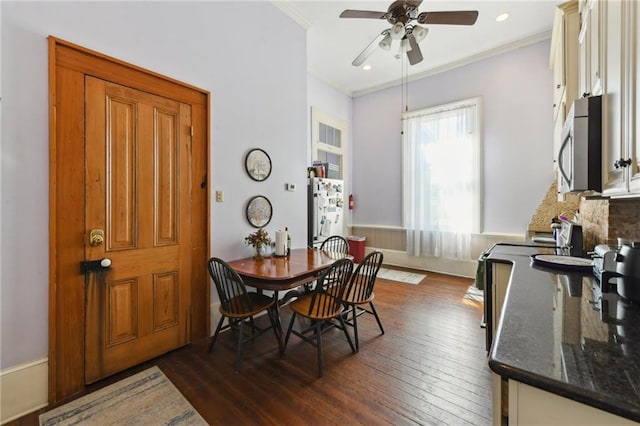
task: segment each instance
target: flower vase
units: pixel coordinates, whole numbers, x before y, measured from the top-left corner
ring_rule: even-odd
[[[255,251],[254,256],[253,255],[254,259],[255,260],[259,261],[264,259],[266,249],[264,245],[260,244],[258,244],[254,246]]]

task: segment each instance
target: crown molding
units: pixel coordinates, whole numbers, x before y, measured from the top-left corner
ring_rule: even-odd
[[[407,80],[409,82],[432,76],[444,72],[482,60],[534,44],[547,39],[551,39],[551,31],[547,31],[491,49],[486,50],[477,54],[473,55],[424,71],[420,73],[409,76]],[[353,91],[351,95],[354,98],[363,96],[388,88],[402,84],[403,78],[398,78],[383,84],[357,91]]]
[[[312,22],[307,19],[298,12],[296,8],[291,5],[289,1],[275,0],[271,0],[272,4],[274,5],[293,20],[300,25],[303,29],[307,30],[312,26]]]

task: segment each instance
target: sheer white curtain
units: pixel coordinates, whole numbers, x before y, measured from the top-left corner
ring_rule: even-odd
[[[430,256],[463,259],[470,259],[471,232],[479,232],[480,216],[480,132],[479,128],[480,98],[460,102],[403,114],[403,207],[404,225],[407,231],[407,253],[413,256]]]

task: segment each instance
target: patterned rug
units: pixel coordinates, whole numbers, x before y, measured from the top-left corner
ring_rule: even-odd
[[[426,276],[426,275],[384,268],[380,268],[380,269],[377,275],[378,278],[406,283],[416,285],[420,283]]]
[[[483,290],[479,290],[474,284],[469,287],[464,297],[465,299],[472,300],[480,302],[484,302],[484,295]]]
[[[158,367],[154,366],[142,372],[127,378],[45,413],[41,414],[39,418],[40,425],[72,425],[76,424],[89,425],[207,425],[206,422],[162,372]]]

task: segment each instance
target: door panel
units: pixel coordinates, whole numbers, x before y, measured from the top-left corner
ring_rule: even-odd
[[[86,236],[93,229],[104,229],[106,243],[95,246],[86,241],[86,260],[109,258],[112,263],[110,269],[87,275],[86,340],[85,380],[90,383],[186,344],[191,288],[190,237],[190,160],[189,155],[191,120],[190,107],[179,102],[90,77],[86,77]]]

